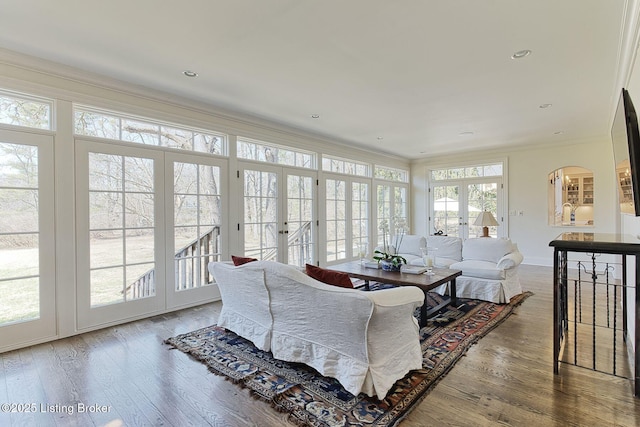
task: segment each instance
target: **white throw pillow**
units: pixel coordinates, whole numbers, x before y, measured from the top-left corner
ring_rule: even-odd
[[[429,249],[438,249],[435,253],[436,259],[436,265],[440,264],[439,263],[438,259],[444,258],[458,261],[462,261],[462,239],[458,237],[434,235],[432,236],[428,236],[427,243]]]
[[[513,248],[510,239],[499,239],[488,237],[481,237],[479,238],[473,238],[465,240],[462,249],[462,256],[463,260],[473,260],[490,261],[496,263],[505,255],[511,252]]]
[[[423,236],[417,235],[404,235],[400,241],[399,235],[397,241],[400,244],[396,251],[400,254],[409,254],[414,255],[418,257],[422,256],[420,248],[426,246],[426,240]],[[396,243],[396,239],[391,242]]]

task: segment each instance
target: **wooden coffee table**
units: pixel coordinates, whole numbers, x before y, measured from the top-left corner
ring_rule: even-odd
[[[345,273],[352,277],[364,280],[366,289],[368,290],[370,281],[392,284],[398,286],[415,286],[423,290],[425,297],[425,302],[422,306],[421,311],[420,328],[426,325],[428,318],[432,317],[436,312],[448,304],[456,305],[456,278],[462,274],[460,270],[443,269],[433,268],[433,275],[419,274],[413,274],[387,271],[380,269],[367,268],[358,261],[354,261],[325,267],[329,270],[341,272]],[[434,289],[448,282],[450,283],[450,297],[437,306],[429,308],[426,303],[427,292]]]

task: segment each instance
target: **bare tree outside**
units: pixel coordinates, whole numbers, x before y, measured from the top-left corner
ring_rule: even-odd
[[[144,158],[91,153],[90,162],[90,194],[92,305],[101,305],[155,295],[154,229],[155,225],[155,192],[163,190],[154,188],[154,161]],[[206,269],[207,262],[219,258],[219,241],[221,222],[221,196],[219,191],[220,171],[218,167],[173,161],[174,187],[173,207],[174,217],[174,241],[176,290],[183,290],[210,284],[212,280]],[[209,154],[223,154],[224,142],[222,136],[84,108],[76,108],[74,116],[76,134]]]
[[[0,296],[0,324],[36,319],[39,317],[39,222],[39,201],[38,148],[34,146],[0,141]],[[16,126],[41,129],[50,129],[52,105],[49,101],[17,96],[0,95],[0,123]]]

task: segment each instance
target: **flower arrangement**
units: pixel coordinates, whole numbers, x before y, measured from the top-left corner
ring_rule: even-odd
[[[387,240],[387,236],[389,229],[388,222],[383,219],[379,228],[382,232],[383,238],[383,247],[374,251],[373,259],[378,261],[379,264],[381,264],[383,269],[388,270],[399,270],[401,265],[407,263],[406,259],[398,254],[398,251],[401,245],[406,229],[399,221],[395,223],[400,226],[397,231],[394,237],[394,244],[389,247]]]

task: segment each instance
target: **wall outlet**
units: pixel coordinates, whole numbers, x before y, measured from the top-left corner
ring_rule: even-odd
[[[524,211],[523,210],[519,210],[518,212],[518,216],[522,216],[524,215]]]

